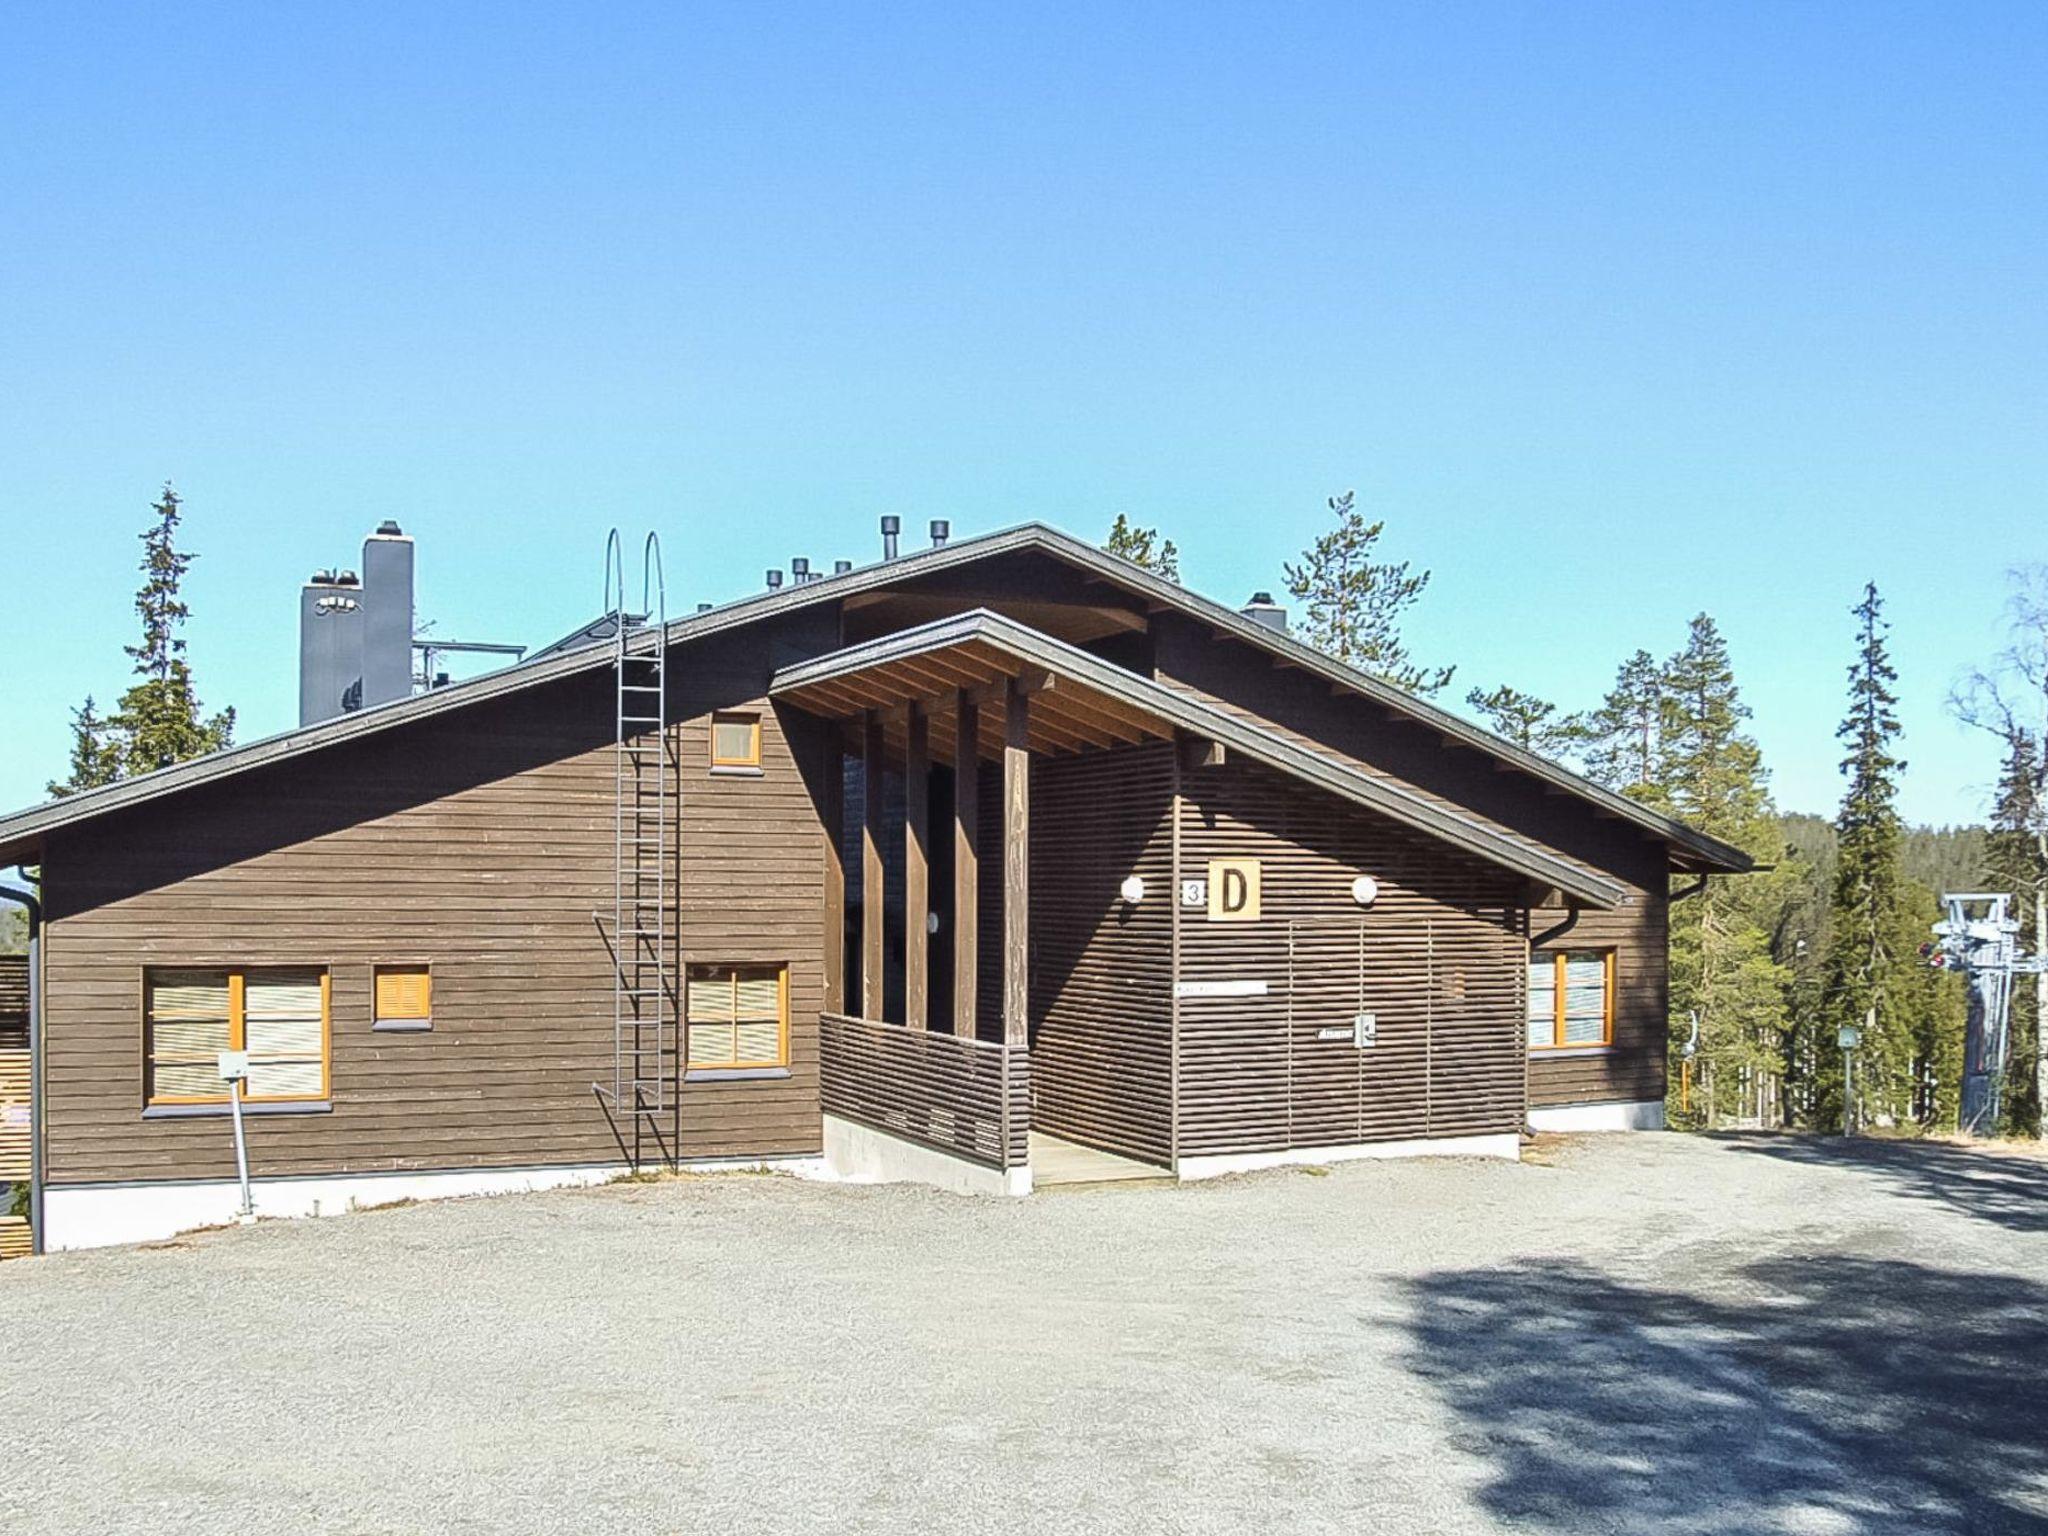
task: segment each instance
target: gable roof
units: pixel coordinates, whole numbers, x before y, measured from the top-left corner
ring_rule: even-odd
[[[1171,740],[1180,730],[1224,745],[1229,751],[1455,847],[1587,905],[1613,908],[1627,893],[1622,884],[1385,779],[1375,777],[1280,737],[1051,636],[983,608],[794,664],[775,673],[769,694],[813,711],[838,716],[931,694],[935,662],[948,677],[978,683],[1035,670],[1081,695],[1071,701],[1057,687],[1046,695],[1050,709],[1076,709],[1060,729],[1085,736],[1106,719],[1111,734],[1120,725],[1150,738]]]
[[[1174,609],[1441,733],[1446,739],[1487,754],[1666,842],[1683,868],[1741,873],[1753,866],[1745,852],[1623,797],[1468,721],[1076,537],[1039,523],[1030,523],[735,600],[667,623],[666,640],[671,644],[700,639],[794,610],[1020,551],[1039,551],[1163,608]],[[610,664],[612,647],[594,640],[545,652],[493,673],[298,729],[0,817],[0,865],[15,862],[46,832],[333,744]]]

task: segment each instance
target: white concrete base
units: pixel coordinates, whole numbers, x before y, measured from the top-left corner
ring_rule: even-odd
[[[1512,1132],[1492,1135],[1417,1139],[1264,1152],[1179,1158],[1175,1171],[1181,1180],[1188,1181],[1289,1166],[1321,1165],[1358,1160],[1440,1156],[1482,1157],[1517,1161],[1520,1156],[1520,1137]]]
[[[919,1182],[958,1194],[1009,1197],[1030,1195],[1033,1183],[1029,1166],[998,1171],[827,1113],[823,1118],[824,1164],[833,1176],[846,1182],[863,1183]]]
[[[629,1173],[625,1164],[607,1164],[339,1175],[254,1180],[251,1195],[258,1219],[327,1216],[403,1201],[491,1195],[599,1185]],[[44,1246],[50,1252],[157,1240],[198,1228],[237,1222],[241,1196],[235,1180],[146,1182],[46,1187]],[[817,1169],[818,1159],[789,1158],[684,1164],[686,1172],[774,1170],[802,1174]]]
[[[1666,1128],[1665,1104],[1660,1101],[1624,1101],[1529,1108],[1528,1126],[1535,1131],[1564,1132],[1662,1131]]]

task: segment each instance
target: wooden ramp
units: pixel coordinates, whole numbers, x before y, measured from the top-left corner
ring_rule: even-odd
[[[1029,1134],[1029,1151],[1033,1187],[1119,1182],[1171,1181],[1170,1170],[1034,1131]]]

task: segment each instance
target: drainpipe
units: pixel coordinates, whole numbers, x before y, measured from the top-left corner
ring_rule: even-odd
[[[30,1059],[30,1220],[33,1255],[44,1253],[43,1170],[43,1119],[44,1113],[41,963],[42,903],[34,893],[11,886],[0,885],[0,899],[13,901],[26,909],[29,925],[28,972],[28,1024]]]

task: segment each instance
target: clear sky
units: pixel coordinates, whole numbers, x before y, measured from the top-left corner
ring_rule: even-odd
[[[1667,653],[1700,608],[1723,623],[1784,806],[1831,809],[1851,604],[1867,577],[1891,600],[1914,819],[1975,817],[1996,756],[1943,715],[1953,675],[1995,645],[2005,567],[2048,557],[2041,492],[2048,475],[2048,5],[1182,4],[13,6],[0,35],[0,804],[29,803],[64,762],[69,706],[123,688],[138,528],[166,477],[188,498],[192,659],[209,705],[236,704],[246,740],[295,723],[295,591],[314,566],[356,563],[360,536],[389,515],[420,537],[421,610],[451,637],[545,641],[598,608],[604,530],[661,530],[677,602],[738,595],[791,555],[872,557],[877,513],[950,517],[961,534],[1039,518],[1098,539],[1120,510],[1177,538],[1190,585],[1238,602],[1320,530],[1326,495],[1355,485],[1393,551],[1436,572],[1410,634],[1419,657],[1582,706],[1636,646]]]

